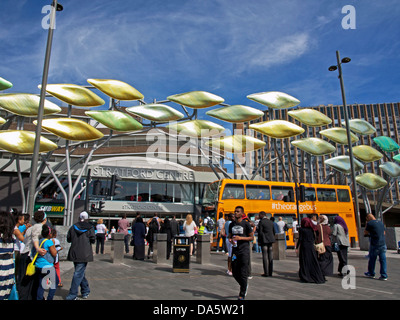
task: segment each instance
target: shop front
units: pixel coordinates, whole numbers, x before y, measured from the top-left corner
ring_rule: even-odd
[[[51,222],[54,225],[61,225],[63,224],[64,214],[64,208],[65,208],[64,204],[58,203],[54,203],[48,202],[50,203],[36,203],[34,207],[34,212],[39,211],[43,211],[45,212],[47,217]]]
[[[91,179],[88,188],[88,205],[92,219],[101,218],[111,221],[119,219],[125,213],[128,218],[134,218],[139,212],[145,220],[151,217],[156,213],[162,218],[175,215],[177,219],[184,219],[188,213],[194,214],[200,191],[204,184],[200,181],[196,183],[196,177],[199,177],[199,173],[187,167],[160,159],[141,157],[116,157],[90,162],[89,167]]]

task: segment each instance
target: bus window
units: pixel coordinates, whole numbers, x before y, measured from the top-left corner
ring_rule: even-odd
[[[338,201],[341,202],[350,202],[350,198],[349,191],[346,189],[337,189]]]
[[[255,185],[247,185],[246,188],[246,198],[249,199],[268,200],[270,199],[270,191],[269,186]]]
[[[215,182],[208,185],[207,186],[205,190],[203,201],[203,204],[215,204],[216,201],[218,201],[218,196],[219,182]]]
[[[244,199],[244,186],[240,184],[226,184],[224,189],[223,192],[222,199]]]
[[[272,195],[272,199],[275,200],[284,200],[284,197],[287,196],[290,200],[287,202],[294,202],[293,192],[293,188],[291,187],[285,187],[273,186],[271,187]]]
[[[335,189],[321,188],[317,188],[317,193],[318,201],[323,201],[336,202],[336,194]]]
[[[309,187],[305,188],[305,201],[314,201],[316,200],[315,189],[316,188],[312,188]]]

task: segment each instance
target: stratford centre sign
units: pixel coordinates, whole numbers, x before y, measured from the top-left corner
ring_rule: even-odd
[[[91,166],[91,177],[110,177],[113,175],[117,175],[123,179],[137,179],[170,181],[193,182],[195,181],[194,172],[190,171],[181,171],[160,169],[144,168],[130,168],[122,167],[100,166]]]

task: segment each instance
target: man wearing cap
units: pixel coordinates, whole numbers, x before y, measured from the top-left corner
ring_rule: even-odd
[[[67,242],[71,244],[68,254],[68,260],[73,262],[75,269],[68,296],[67,295],[66,300],[77,300],[79,287],[81,287],[82,298],[87,299],[90,292],[89,284],[85,276],[85,272],[87,265],[87,263],[93,261],[93,255],[92,244],[95,243],[95,234],[93,226],[88,222],[89,216],[87,212],[83,211],[79,217],[79,222],[75,223],[69,230],[67,236]]]

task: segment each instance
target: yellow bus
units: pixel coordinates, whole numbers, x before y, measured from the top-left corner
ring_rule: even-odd
[[[349,230],[349,237],[352,243],[358,240],[354,209],[352,198],[349,186],[341,185],[314,184],[306,183],[298,184],[287,182],[259,181],[249,180],[223,179],[207,185],[203,199],[203,211],[206,212],[217,221],[222,215],[227,221],[227,215],[234,212],[235,207],[239,205],[243,207],[250,221],[254,221],[257,214],[262,211],[266,212],[269,217],[275,217],[277,223],[280,216],[288,228],[286,232],[288,248],[294,246],[292,225],[295,217],[297,218],[299,225],[302,218],[308,215],[315,214],[319,215],[323,214],[328,217],[330,226],[333,226],[334,217],[339,215],[345,220]],[[216,245],[216,241],[218,234],[215,234],[214,245]],[[296,200],[296,194],[300,195]]]

